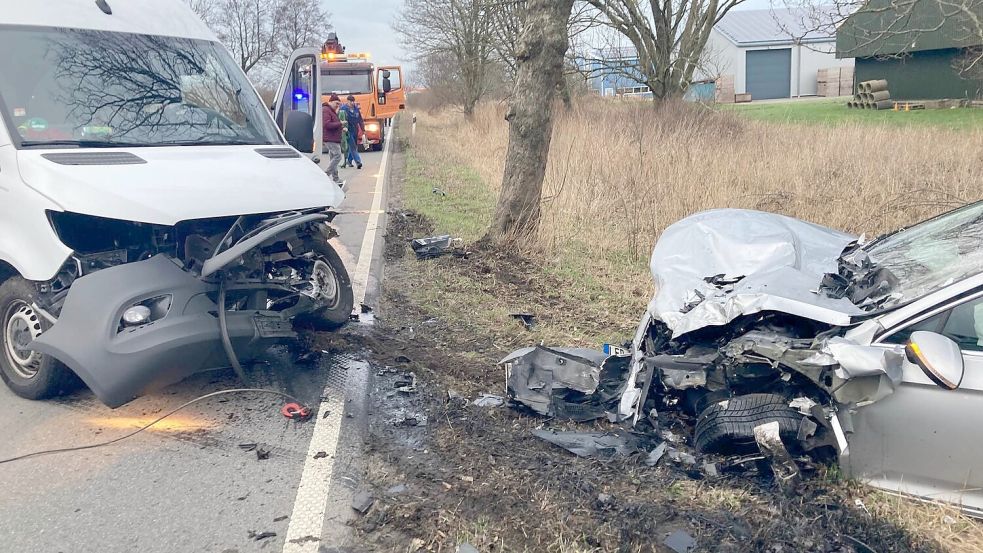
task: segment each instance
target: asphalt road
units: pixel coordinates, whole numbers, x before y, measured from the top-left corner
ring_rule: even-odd
[[[351,355],[321,356],[298,362],[298,352],[279,346],[268,353],[261,364],[249,368],[251,386],[283,391],[294,395],[309,405],[335,406],[335,412],[301,424],[281,416],[282,398],[252,393],[220,396],[195,404],[152,429],[109,447],[48,456],[0,465],[0,550],[10,552],[171,552],[331,551],[350,542],[345,522],[352,514],[349,498],[358,485],[353,468],[357,462],[359,434],[364,424],[365,389],[371,376],[367,366]],[[54,401],[34,402],[18,398],[0,383],[0,459],[39,450],[90,444],[125,434],[189,400],[209,392],[242,386],[230,369],[205,373],[114,410],[104,407],[87,389]],[[374,202],[384,153],[365,153],[363,170],[342,169],[349,193],[335,221],[341,237],[333,239],[351,274],[363,266],[362,283],[356,283],[356,294],[365,289],[372,298],[375,271],[382,241],[366,240],[366,230],[386,221],[374,206],[384,206],[384,195]],[[254,443],[272,452],[265,461],[239,446]],[[311,481],[328,474],[330,484],[300,486],[302,474]],[[310,449],[318,446],[326,455],[313,458]],[[365,243],[374,251],[359,261]],[[255,539],[271,531],[277,535]],[[319,437],[311,443],[317,425]]]

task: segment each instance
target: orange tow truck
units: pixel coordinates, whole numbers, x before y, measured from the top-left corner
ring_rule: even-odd
[[[405,109],[405,90],[400,66],[376,66],[370,62],[368,53],[354,53],[348,54],[335,33],[330,33],[322,48],[320,67],[320,91],[323,103],[333,94],[340,96],[344,102],[347,95],[354,96],[364,119],[364,136],[357,136],[357,143],[361,146],[367,145],[374,150],[379,150],[383,147],[391,120],[398,112]]]

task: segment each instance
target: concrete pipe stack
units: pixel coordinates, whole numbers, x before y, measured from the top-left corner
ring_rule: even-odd
[[[862,82],[858,84],[857,91],[852,101],[847,101],[847,107],[861,109],[873,109],[877,110],[893,108],[894,103],[891,99],[887,80],[872,80]]]

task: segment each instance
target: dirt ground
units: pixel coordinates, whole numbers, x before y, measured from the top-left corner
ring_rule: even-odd
[[[565,301],[561,282],[552,282],[533,260],[473,243],[454,255],[418,261],[407,245],[408,239],[431,235],[434,225],[416,213],[401,211],[398,193],[390,208],[382,302],[374,311],[375,322],[367,334],[343,338],[321,335],[319,348],[361,348],[374,365],[375,383],[370,396],[370,425],[363,481],[376,500],[371,509],[356,521],[355,530],[366,551],[451,551],[464,542],[482,551],[673,551],[662,543],[674,531],[683,530],[696,539],[696,551],[753,552],[890,552],[951,550],[924,534],[914,533],[883,513],[904,511],[883,506],[893,500],[859,484],[839,479],[836,468],[819,466],[798,486],[783,493],[766,469],[709,477],[695,466],[664,458],[656,467],[647,467],[640,456],[599,460],[580,458],[531,435],[533,428],[574,428],[570,424],[525,413],[509,406],[479,407],[470,402],[485,392],[503,396],[505,375],[495,364],[515,348],[538,343],[536,331],[526,330],[517,320],[511,327],[485,328],[468,319],[481,305],[447,307],[435,289],[434,270],[442,281],[476,289],[475,298],[537,307],[539,317],[576,320],[585,325],[609,325],[587,305]],[[693,438],[690,427],[681,423],[671,428],[684,450]],[[617,425],[602,422],[576,425],[578,430],[617,429]]]

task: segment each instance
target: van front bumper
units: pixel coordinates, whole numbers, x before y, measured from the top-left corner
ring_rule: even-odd
[[[168,256],[159,255],[149,259],[105,269],[77,279],[70,288],[57,322],[29,345],[31,349],[54,357],[74,371],[104,404],[116,408],[150,391],[179,381],[197,372],[230,366],[222,345],[216,298],[219,283],[206,281],[186,271]],[[237,356],[248,361],[276,341],[294,336],[289,320],[274,312],[252,310],[227,312],[228,332]],[[142,326],[121,328],[122,313],[135,304],[162,296],[170,296],[170,307],[163,316]]]

